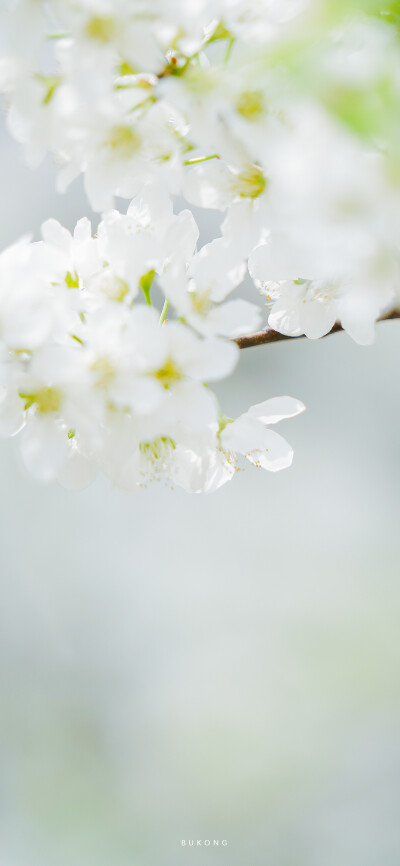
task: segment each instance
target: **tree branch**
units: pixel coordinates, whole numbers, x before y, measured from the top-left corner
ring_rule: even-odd
[[[305,338],[305,334],[297,337],[289,336],[278,332],[268,327],[257,332],[246,336],[236,338],[234,342],[238,345],[240,349],[244,349],[275,342],[286,340],[295,340]],[[378,321],[383,321],[396,319],[400,318],[400,309],[397,309],[379,318]],[[332,329],[324,337],[344,330],[340,324],[336,323]]]

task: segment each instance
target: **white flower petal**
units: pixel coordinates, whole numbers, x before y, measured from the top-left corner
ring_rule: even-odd
[[[97,474],[97,469],[96,465],[78,452],[77,450],[73,449],[70,454],[67,460],[61,468],[57,475],[57,480],[65,489],[78,491],[86,488],[92,484]]]
[[[234,299],[211,309],[207,317],[207,325],[215,334],[232,339],[249,334],[258,329],[261,323],[263,318],[261,309],[254,304],[242,299]]]
[[[190,275],[194,280],[196,290],[208,296],[210,300],[219,303],[237,286],[243,281],[246,273],[246,264],[243,258],[239,256],[233,246],[229,246],[223,238],[218,238],[203,247],[193,259],[190,268]]]
[[[173,457],[171,468],[171,480],[176,484],[182,487],[186,492],[195,493],[211,493],[229,481],[234,476],[234,469],[223,457],[218,451],[210,449],[208,453],[198,453],[188,448],[178,445]]]
[[[280,299],[274,303],[269,315],[268,320],[269,327],[276,331],[285,335],[294,337],[302,335],[303,331],[301,323],[301,317],[300,302],[288,307],[287,299]]]
[[[24,425],[24,413],[23,402],[18,395],[10,395],[4,390],[0,395],[0,438],[8,438],[15,435]]]
[[[187,380],[177,384],[170,396],[168,404],[163,407],[163,422],[173,438],[175,438],[174,432],[177,431],[181,440],[184,431],[191,431],[189,436],[188,447],[190,447],[192,439],[191,433],[195,431],[199,434],[212,431],[216,434],[218,427],[218,406],[214,393],[200,383]]]
[[[279,421],[293,417],[305,411],[306,407],[300,400],[289,396],[282,396],[269,399],[263,402],[251,406],[246,414],[251,417],[256,418],[266,425],[279,423]]]
[[[278,471],[291,465],[293,457],[293,450],[283,437],[273,431],[266,429],[260,421],[247,415],[242,415],[236,421],[227,424],[220,436],[222,449],[232,452],[237,452],[243,455],[253,464],[272,471]]]
[[[289,467],[292,463],[293,459],[293,449],[285,439],[274,431],[266,430],[267,437],[266,440],[266,447],[257,451],[254,451],[247,455],[250,462],[257,466],[273,472],[279,471]]]
[[[256,248],[252,253],[249,259],[249,271],[254,280],[261,282],[289,280],[296,280],[300,278],[309,278],[309,264],[306,258],[300,251],[292,249],[289,244],[285,245],[283,241],[273,238]]]
[[[75,240],[81,243],[86,241],[90,239],[92,234],[91,221],[87,217],[83,217],[77,221],[74,231],[74,240]]]
[[[220,435],[221,444],[224,450],[231,452],[237,452],[245,456],[255,450],[259,450],[267,447],[267,431],[261,422],[257,419],[244,414],[234,421],[227,424]]]
[[[70,232],[55,219],[51,218],[46,221],[42,224],[41,231],[43,239],[45,242],[57,247],[66,253],[70,253],[72,246],[72,237]]]
[[[187,173],[184,180],[183,190],[185,198],[191,203],[206,208],[224,210],[232,201],[234,196],[230,186],[232,177],[228,167],[221,161],[216,159],[192,167]]]
[[[318,339],[329,333],[333,327],[337,319],[336,306],[335,302],[331,302],[318,299],[307,301],[300,306],[300,317],[303,333],[310,339]]]
[[[194,252],[199,238],[199,229],[192,213],[188,210],[184,210],[177,215],[167,230],[164,241],[166,250],[170,256],[172,255],[175,257],[180,256],[186,262]]]
[[[244,199],[235,202],[229,209],[222,225],[223,235],[235,249],[238,255],[248,257],[254,248],[264,239],[268,232],[267,226],[269,223],[269,219],[265,219],[265,215],[260,207],[261,200]]]
[[[67,459],[70,446],[66,433],[58,428],[52,419],[40,418],[30,418],[18,439],[22,460],[28,472],[36,479],[43,482],[50,482],[56,478],[63,464]]]
[[[209,382],[218,380],[230,375],[235,367],[239,357],[239,350],[236,344],[220,339],[210,337],[202,340],[197,355],[188,363],[186,368],[188,375],[203,382]]]
[[[358,297],[357,301],[351,297],[341,299],[339,310],[340,319],[342,326],[349,335],[360,345],[373,345],[375,338],[375,325],[376,319],[379,314],[377,308],[368,304],[363,304]]]

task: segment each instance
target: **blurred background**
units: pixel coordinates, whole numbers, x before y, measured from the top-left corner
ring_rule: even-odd
[[[154,485],[129,497],[101,479],[84,493],[70,493],[56,486],[43,487],[26,477],[19,465],[13,442],[0,442],[1,497],[0,502],[0,865],[7,866],[245,866],[398,866],[400,860],[400,684],[399,363],[400,323],[379,324],[375,346],[363,349],[341,334],[317,342],[295,341],[244,351],[238,373],[219,389],[225,413],[233,415],[270,396],[289,393],[307,403],[307,413],[278,427],[296,449],[293,468],[275,476],[250,467],[213,496],[195,497]],[[31,229],[38,238],[40,222],[52,215],[70,227],[89,211],[79,182],[63,198],[54,192],[54,168],[49,162],[33,173],[24,166],[22,154],[3,132],[0,139],[1,248]],[[220,839],[220,847],[181,848],[181,840]],[[219,220],[202,212],[203,240],[209,240]]]

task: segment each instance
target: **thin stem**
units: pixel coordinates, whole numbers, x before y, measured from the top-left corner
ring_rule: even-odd
[[[169,305],[169,300],[165,299],[162,311],[160,317],[159,324],[161,325],[164,323],[168,309]]]
[[[208,156],[204,157],[195,158],[183,161],[185,166],[193,165],[207,161],[213,159],[218,159],[220,158],[218,154],[213,154]]]
[[[257,332],[246,336],[237,338],[233,341],[238,345],[240,349],[244,349],[275,342],[286,340],[296,340],[305,338],[305,334],[298,337],[294,337],[282,334],[268,327]],[[400,309],[397,309],[379,318],[378,321],[383,321],[396,319],[400,319]],[[341,324],[337,323],[325,336],[340,332],[344,330]]]
[[[71,36],[68,32],[56,32],[54,33],[49,33],[46,38],[49,40],[54,40],[65,39]]]
[[[229,40],[227,48],[224,59],[224,64],[227,64],[228,61],[235,41],[235,39],[232,35],[229,39]]]

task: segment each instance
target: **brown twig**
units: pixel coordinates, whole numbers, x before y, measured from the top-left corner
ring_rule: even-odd
[[[275,342],[286,340],[295,340],[304,338],[305,334],[298,337],[294,337],[282,334],[268,327],[249,335],[237,338],[234,340],[240,349],[244,349]],[[379,318],[378,321],[385,321],[400,318],[400,310],[397,309]],[[332,329],[324,337],[344,330],[342,326],[337,322]]]

